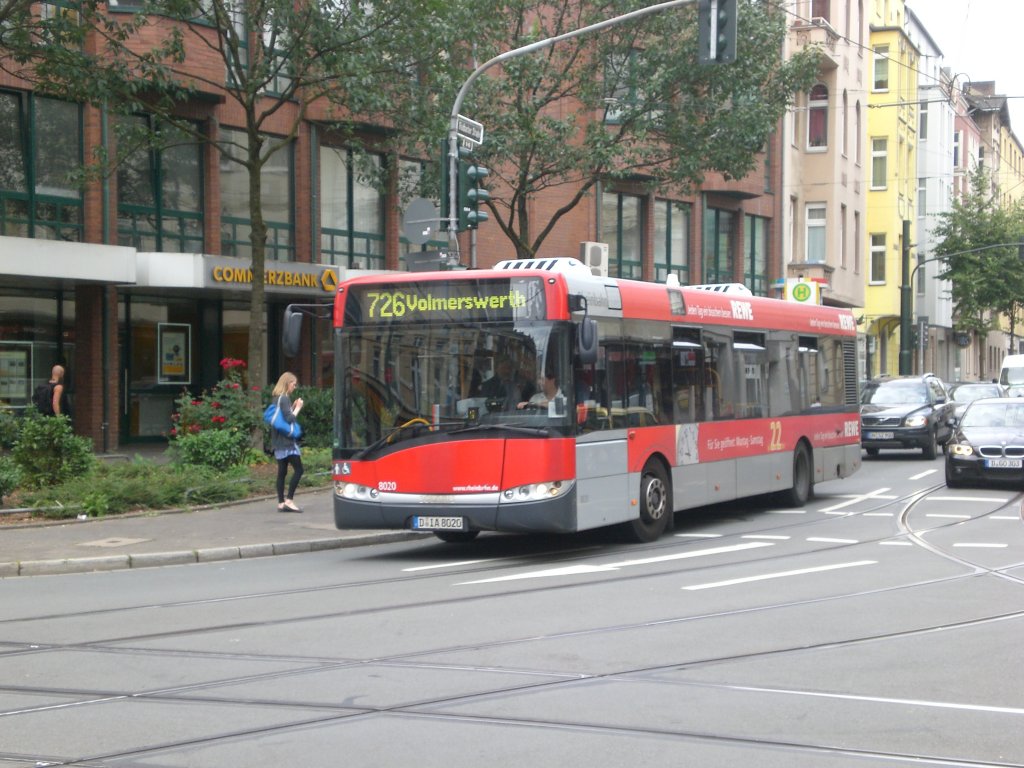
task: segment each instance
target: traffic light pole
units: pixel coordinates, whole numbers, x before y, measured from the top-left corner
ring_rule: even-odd
[[[464,101],[472,84],[484,72],[497,64],[553,46],[557,43],[649,15],[695,3],[699,0],[669,0],[664,2],[612,18],[505,52],[479,65],[468,77],[459,90],[451,111],[447,142],[448,148],[448,167],[449,179],[457,179],[458,169],[458,118]],[[457,251],[458,199],[455,183],[450,183],[448,193],[448,208],[447,213],[449,244],[452,251]],[[476,267],[476,254],[473,248],[471,266]]]

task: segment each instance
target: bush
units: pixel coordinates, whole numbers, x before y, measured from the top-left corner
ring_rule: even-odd
[[[90,439],[74,436],[68,416],[43,416],[33,409],[27,409],[22,421],[18,437],[10,454],[21,473],[23,484],[30,488],[59,484],[75,477],[88,475],[97,465]]]
[[[0,502],[19,486],[21,474],[19,468],[11,458],[6,456],[0,456]]]
[[[251,438],[249,433],[233,430],[208,429],[178,436],[172,446],[175,458],[186,464],[205,466],[217,469],[223,469],[244,463],[249,456]]]
[[[302,398],[304,402],[300,417],[300,421],[304,431],[302,443],[305,447],[316,448],[330,448],[333,443],[333,391],[329,389],[309,388],[296,388],[296,396]]]
[[[4,409],[0,409],[0,450],[11,450],[16,442],[20,429],[20,419],[12,411]]]
[[[244,361],[226,358],[220,361],[225,377],[210,390],[195,398],[187,389],[176,402],[176,410],[172,417],[173,426],[169,434],[169,445],[184,463],[222,468],[245,462],[254,435],[258,435],[261,422],[258,388],[245,389],[242,383],[242,373],[245,367]]]

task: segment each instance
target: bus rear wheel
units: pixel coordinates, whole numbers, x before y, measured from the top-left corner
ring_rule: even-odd
[[[663,466],[658,461],[652,460],[645,465],[641,476],[639,502],[640,506],[638,519],[623,524],[623,531],[631,541],[645,543],[657,540],[665,531],[673,512],[671,490],[667,475]]]
[[[435,531],[434,534],[440,540],[447,543],[469,543],[476,539],[480,531],[471,530],[469,531]]]
[[[793,454],[793,483],[791,488],[780,493],[780,499],[787,507],[803,507],[813,494],[813,482],[811,458],[807,446],[800,442]]]

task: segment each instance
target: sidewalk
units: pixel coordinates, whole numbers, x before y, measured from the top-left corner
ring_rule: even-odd
[[[152,512],[116,517],[0,526],[0,578],[160,566],[298,553],[420,538],[427,534],[398,530],[376,531],[339,531],[334,527],[332,488],[300,491],[295,498],[304,513],[278,513],[274,497],[252,499],[227,505],[183,511]],[[129,457],[142,451],[129,450]]]

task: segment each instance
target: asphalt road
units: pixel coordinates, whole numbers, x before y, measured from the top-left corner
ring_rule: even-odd
[[[602,534],[549,538],[485,535],[472,545],[449,546],[430,539],[247,560],[0,580],[0,764],[181,767],[266,766],[566,766],[679,765],[712,767],[1024,766],[1024,535],[1018,491],[996,489],[946,490],[939,459],[929,462],[910,452],[869,460],[855,477],[824,484],[804,511],[748,502],[678,516],[675,532],[650,545],[623,545]]]

